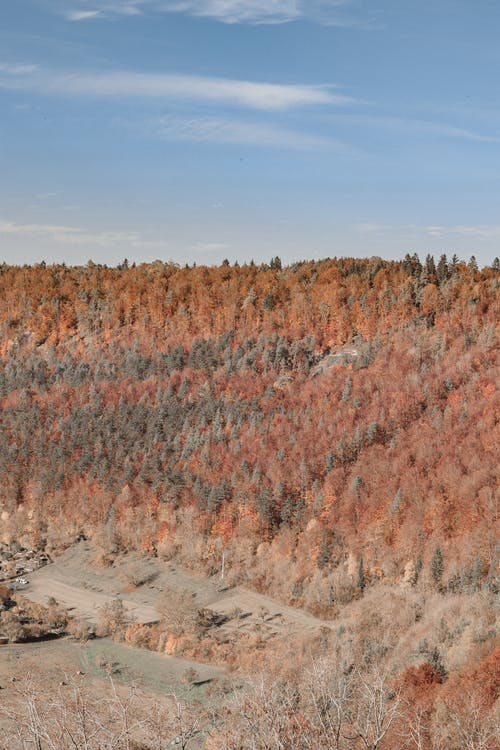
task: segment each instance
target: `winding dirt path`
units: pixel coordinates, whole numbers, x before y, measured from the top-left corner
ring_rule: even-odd
[[[82,543],[69,549],[52,563],[29,574],[29,584],[22,589],[23,596],[46,605],[48,597],[53,596],[56,600],[70,609],[70,613],[95,623],[99,616],[99,608],[119,595],[131,617],[140,624],[158,621],[156,604],[164,589],[189,590],[197,607],[206,607],[226,615],[231,619],[223,628],[247,628],[256,623],[267,623],[275,633],[284,636],[317,630],[322,627],[333,626],[332,622],[319,619],[303,610],[284,605],[270,597],[238,587],[223,589],[219,577],[206,578],[183,569],[174,564],[156,559],[143,557],[132,553],[118,558],[113,566],[102,568],[96,567],[92,560],[92,551]],[[135,587],[126,586],[126,580],[131,568],[144,579],[144,584]],[[236,619],[233,614],[238,610],[244,616]]]
[[[72,616],[84,619],[95,624],[99,619],[100,610],[115,598],[111,595],[75,586],[50,577],[50,566],[46,567],[47,574],[31,578],[28,586],[22,590],[23,595],[32,601],[42,604],[46,604],[49,597],[53,597],[61,604],[67,608]],[[150,623],[158,620],[158,614],[154,607],[123,599],[122,600],[129,618],[139,623]]]

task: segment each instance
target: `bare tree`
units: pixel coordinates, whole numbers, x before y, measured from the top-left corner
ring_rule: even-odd
[[[168,704],[156,702],[150,709],[146,723],[148,740],[149,739],[151,750],[162,750],[173,745],[180,750],[189,750],[208,732],[209,716],[207,711],[195,706],[189,706],[174,694],[166,695]]]
[[[297,750],[304,747],[302,740],[302,725],[304,718],[300,709],[300,696],[297,688],[289,682],[270,678],[263,674],[249,681],[245,689],[237,687],[233,690],[232,699],[228,708],[219,714],[215,730],[206,747],[212,750],[271,750]]]
[[[193,631],[196,626],[198,609],[195,603],[194,598],[192,593],[184,589],[166,588],[163,591],[156,604],[156,608],[161,618],[163,625],[171,632],[175,635],[180,635],[183,633]]]
[[[343,670],[330,659],[314,662],[306,673],[293,679],[273,678],[262,675],[250,681],[246,688],[235,689],[228,713],[220,719],[216,742],[212,747],[227,750],[309,750],[378,750],[384,747],[388,750],[394,747],[390,734],[400,717],[400,698],[390,688],[386,675],[375,672],[367,677],[354,670]]]
[[[105,695],[99,695],[92,684],[87,684],[83,677],[79,679],[66,675],[56,690],[31,677],[22,682],[8,701],[4,701],[0,708],[0,721],[2,728],[1,750],[138,750],[142,748],[149,750],[165,750],[172,746],[172,740],[182,750],[191,750],[194,742],[205,730],[207,712],[192,708],[173,695],[167,696],[163,702],[154,702],[133,688],[119,688],[110,677]]]
[[[305,732],[303,738],[304,748],[310,748],[324,747],[333,750],[341,748],[345,740],[343,732],[347,727],[355,682],[355,674],[351,671],[343,671],[329,658],[314,661],[310,669],[306,672],[303,685],[303,698],[309,721],[310,731]]]
[[[119,637],[123,634],[128,619],[126,610],[122,600],[118,596],[112,600],[106,603],[100,608],[97,632],[99,636],[110,636]]]
[[[96,750],[100,747],[104,749],[110,747],[110,738],[114,728],[109,716],[104,716],[109,705],[98,702],[88,691],[82,682],[64,680],[58,692],[50,692],[30,676],[17,690],[10,704],[2,706],[2,716],[5,727],[5,734],[9,739],[10,747],[14,749],[36,748],[36,750],[69,750],[69,748],[80,748],[84,750]]]
[[[429,721],[426,711],[420,707],[415,707],[407,704],[404,711],[403,719],[398,730],[398,734],[404,747],[413,750],[425,750],[429,745],[430,728]]]
[[[376,669],[367,675],[357,670],[350,731],[343,736],[365,750],[377,750],[381,747],[389,732],[401,717],[401,700],[399,694],[394,692],[390,687],[387,673]]]
[[[437,711],[438,724],[435,728],[434,747],[438,750],[494,750],[500,746],[500,708],[497,704],[489,714],[475,695],[467,692],[451,704],[443,701],[439,703]]]

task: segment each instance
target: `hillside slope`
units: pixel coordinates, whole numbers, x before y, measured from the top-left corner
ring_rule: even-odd
[[[98,562],[108,565],[130,549],[173,561],[204,574],[219,572],[224,559],[226,584],[241,584],[337,624],[291,645],[298,664],[310,650],[337,654],[346,669],[386,669],[428,727],[421,747],[461,748],[456,721],[469,721],[471,704],[484,727],[497,726],[500,654],[498,608],[500,547],[498,543],[499,389],[498,342],[500,263],[479,271],[474,263],[408,257],[400,263],[372,259],[307,262],[284,268],[276,257],[269,266],[183,268],[170,264],[71,267],[0,267],[0,503],[2,540],[56,552],[82,539],[91,540]],[[260,657],[281,662],[271,649]],[[493,733],[485,743],[469,747],[494,747]],[[443,735],[444,745],[428,738]],[[243,658],[256,662],[251,650]]]
[[[479,270],[459,263],[408,258],[400,264],[375,259],[309,262],[282,269],[278,259],[263,267],[180,268],[159,262],[137,267],[0,267],[0,374],[1,422],[0,473],[6,537],[29,528],[35,545],[41,538],[56,546],[100,529],[104,547],[140,548],[178,556],[191,565],[218,566],[224,545],[229,573],[311,606],[330,603],[307,601],[307,583],[318,569],[323,577],[345,563],[357,589],[380,577],[432,575],[431,562],[439,546],[443,560],[433,576],[439,586],[478,586],[496,575],[498,431],[498,267]]]

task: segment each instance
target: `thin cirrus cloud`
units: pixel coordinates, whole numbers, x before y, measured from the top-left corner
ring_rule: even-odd
[[[110,2],[109,0],[95,0],[95,2],[91,3],[93,7],[89,9],[78,7],[71,9],[67,9],[67,2],[61,10],[62,14],[67,20],[76,22],[115,16],[137,16],[142,14],[142,10],[145,4],[142,0],[115,0]]]
[[[296,131],[271,124],[267,124],[211,117],[180,118],[168,115],[163,117],[151,119],[145,123],[145,134],[165,140],[217,144],[251,146],[283,149],[288,150],[317,150],[330,149],[339,152],[346,152],[350,150],[347,146],[333,139],[317,135],[313,135]]]
[[[0,221],[0,236],[8,236],[12,238],[30,238],[77,246],[86,245],[95,245],[101,247],[112,247],[125,244],[129,246],[141,248],[148,244],[138,232],[115,232],[111,231],[91,232],[78,227],[46,224],[24,224],[11,221]]]
[[[0,76],[4,75],[9,76],[23,76],[37,72],[40,68],[36,65],[30,64],[25,65],[21,64],[12,64],[8,63],[0,62]]]
[[[452,238],[457,241],[461,238],[465,238],[479,240],[493,240],[500,237],[500,225],[489,224],[473,225],[466,225],[462,224],[452,225],[431,225],[425,226],[412,224],[402,225],[381,224],[374,222],[366,222],[353,225],[356,231],[366,234],[388,235],[393,234],[406,238],[418,236],[426,236],[435,239],[446,240],[446,238]]]
[[[304,3],[293,0],[257,0],[253,2],[248,0],[203,0],[199,1],[193,0],[186,0],[182,2],[174,2],[166,3],[166,8],[173,12],[181,12],[200,17],[208,17],[227,24],[245,23],[254,24],[271,24],[288,23],[299,19],[303,14]]]
[[[449,236],[475,238],[485,240],[500,237],[500,225],[456,225],[454,226],[430,226],[426,227],[426,233],[432,237],[441,238]]]
[[[201,76],[160,73],[146,73],[130,71],[83,73],[71,73],[30,70],[25,66],[24,75],[19,75],[14,71],[0,68],[0,89],[22,90],[51,95],[78,96],[134,97],[153,98],[160,100],[190,100],[238,106],[261,110],[276,111],[311,105],[342,105],[352,102],[351,98],[334,92],[331,86],[280,84]]]
[[[480,143],[500,143],[500,137],[481,133],[469,129],[443,123],[408,118],[364,115],[332,115],[333,121],[373,129],[396,131],[409,135],[424,135],[448,138],[454,138],[467,140]]]
[[[276,24],[289,23],[300,19],[307,18],[317,21],[327,21],[334,22],[336,17],[328,14],[348,4],[348,0],[182,0],[178,2],[169,2],[163,3],[164,8],[172,12],[180,12],[187,13],[193,16],[211,18],[226,24]]]
[[[84,21],[104,17],[140,15],[149,11],[186,14],[195,17],[212,19],[225,24],[249,24],[254,25],[290,23],[302,19],[312,20],[319,23],[349,25],[354,21],[339,15],[339,10],[351,4],[351,0],[94,0],[90,4],[91,8],[83,7],[83,1],[68,11],[67,3],[57,3],[58,10],[69,21]]]
[[[102,15],[101,11],[97,10],[71,10],[66,13],[67,20],[74,21],[83,21],[97,18]]]

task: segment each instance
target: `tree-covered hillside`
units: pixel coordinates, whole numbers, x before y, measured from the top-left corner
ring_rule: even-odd
[[[299,663],[308,651],[338,655],[345,675],[384,670],[409,709],[416,729],[403,747],[462,749],[463,737],[476,737],[470,748],[494,748],[498,729],[499,644],[497,600],[500,587],[498,504],[499,389],[498,346],[500,263],[479,270],[475,263],[407,257],[403,262],[346,259],[299,263],[283,269],[278,258],[264,266],[184,267],[161,263],[118,267],[0,266],[0,468],[1,538],[54,553],[80,539],[91,540],[101,563],[112,564],[118,554],[136,550],[210,574],[219,571],[224,556],[226,582],[253,588],[327,619],[330,627],[293,645]],[[238,647],[190,644],[198,656],[241,647],[230,663],[263,657],[280,662],[281,656],[240,639]],[[156,630],[146,630],[140,636],[152,644]]]
[[[99,529],[109,546],[136,547],[180,556],[194,565],[217,566],[223,544],[232,573],[262,588],[274,588],[285,598],[327,610],[336,600],[308,601],[307,586],[318,569],[323,577],[348,563],[353,593],[378,579],[427,576],[442,588],[459,589],[493,583],[496,573],[498,433],[498,263],[479,272],[474,263],[408,257],[402,262],[384,262],[380,258],[299,263],[283,269],[277,257],[267,266],[180,267],[170,264],[69,267],[64,266],[0,267],[0,384],[1,412],[0,477],[6,534],[17,534],[19,526],[51,544],[65,543]],[[288,559],[291,573],[286,580],[273,580],[273,559]],[[431,564],[438,546],[443,558],[438,571]],[[269,570],[262,572],[262,559],[269,559]]]

